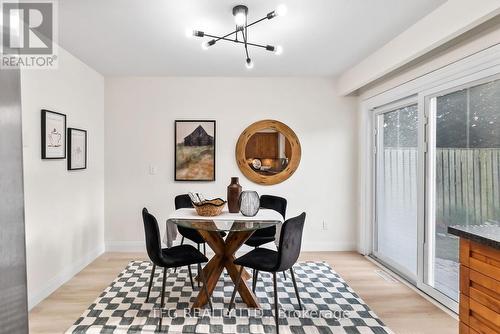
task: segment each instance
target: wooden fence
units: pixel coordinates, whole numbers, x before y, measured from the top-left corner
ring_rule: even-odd
[[[488,220],[500,221],[500,149],[476,148],[472,149],[441,148],[436,151],[436,211],[438,222],[441,218],[445,223],[468,224],[481,224]]]
[[[476,149],[458,148],[437,148],[436,153],[436,217],[438,225],[447,224],[480,224],[486,221],[500,221],[500,149],[496,148],[491,149],[487,148]],[[385,162],[384,175],[384,183],[387,205],[396,205],[409,208],[416,207],[416,186],[417,150],[410,148],[385,148],[384,155]]]

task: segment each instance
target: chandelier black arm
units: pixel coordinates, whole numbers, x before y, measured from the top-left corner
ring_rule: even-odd
[[[222,40],[239,44],[245,44],[245,42],[237,40],[230,39],[225,37],[221,37],[205,33],[204,36],[212,38],[216,40]],[[247,45],[261,48],[268,49],[269,47],[268,45],[264,45],[248,42],[247,41]]]
[[[251,23],[246,25],[244,28],[247,28],[260,22],[269,18],[268,17],[267,15],[266,17],[264,17]]]
[[[244,33],[242,30],[242,34],[244,39],[244,44],[246,55],[247,60],[248,62],[250,58],[249,57],[248,47],[247,40],[247,27],[244,28]]]
[[[247,28],[264,20],[273,18],[274,16],[274,12],[271,12],[264,17],[249,24],[242,28]],[[242,29],[237,29],[221,37],[217,37],[216,42],[222,39],[224,39],[236,33]],[[205,36],[210,36],[206,34],[205,34]]]

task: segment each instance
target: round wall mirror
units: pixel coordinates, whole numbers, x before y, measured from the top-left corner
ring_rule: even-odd
[[[301,157],[301,147],[297,136],[286,124],[273,120],[264,120],[252,124],[243,131],[238,140],[236,148],[236,157],[238,165],[243,174],[250,180],[259,184],[270,185],[281,183],[290,177],[297,170]]]

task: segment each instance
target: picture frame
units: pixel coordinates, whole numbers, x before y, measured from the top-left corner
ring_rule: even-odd
[[[66,159],[66,115],[64,114],[44,109],[41,109],[41,159]]]
[[[67,170],[82,170],[87,168],[87,131],[82,129],[72,128],[68,128],[68,149]]]
[[[175,181],[189,181],[210,182],[215,181],[216,163],[216,120],[175,120],[174,143],[174,177]]]

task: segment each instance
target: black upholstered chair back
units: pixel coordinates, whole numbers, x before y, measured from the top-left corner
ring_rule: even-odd
[[[188,194],[183,194],[175,197],[175,209],[177,210],[183,208],[193,208],[193,206],[190,198]]]
[[[271,209],[276,211],[282,215],[283,219],[285,219],[286,213],[287,204],[287,200],[281,197],[269,195],[261,195],[260,198],[260,208],[267,209]],[[276,233],[276,226],[273,226],[262,229],[256,230],[251,236],[258,237],[274,237]]]
[[[270,195],[264,195],[260,196],[260,207],[266,209],[271,209],[276,211],[282,215],[283,219],[285,219],[286,218],[287,200],[284,198],[276,196]]]
[[[201,236],[197,230],[179,226],[177,226],[179,233],[184,237],[197,243],[202,243],[205,241]],[[191,200],[188,194],[183,194],[175,197],[175,208],[176,210],[184,208],[193,208]]]
[[[303,229],[306,215],[305,212],[296,217],[288,219],[283,225],[281,229],[278,251],[278,261],[276,271],[284,271],[290,269],[296,262],[300,254]]]
[[[151,261],[156,265],[162,266],[163,260],[162,254],[161,239],[157,221],[155,217],[149,213],[147,209],[143,207],[142,213],[144,225],[145,233],[146,246],[148,255]]]

